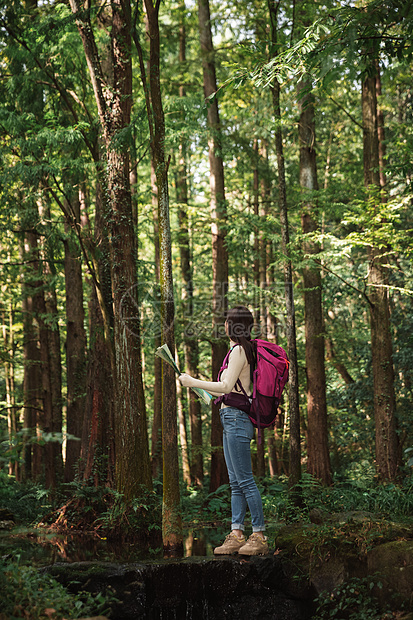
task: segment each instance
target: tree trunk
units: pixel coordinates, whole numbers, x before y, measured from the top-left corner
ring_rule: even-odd
[[[275,439],[274,432],[271,428],[271,432],[268,437],[268,443],[269,465],[269,469],[270,477],[274,477],[280,475],[277,453],[276,444]]]
[[[259,213],[260,221],[259,249],[260,257],[260,315],[261,331],[265,339],[276,339],[276,335],[274,327],[274,319],[268,306],[267,288],[269,287],[269,274],[267,270],[269,262],[269,245],[265,228],[267,217],[270,194],[268,181],[269,175],[267,142],[262,140],[260,152],[262,164],[263,172],[260,179],[260,187],[261,205]]]
[[[260,233],[259,221],[260,209],[259,199],[260,195],[259,156],[258,140],[254,138],[253,153],[254,158],[253,169],[253,197],[254,233],[253,264],[254,292],[254,320],[257,328],[259,329],[261,322],[261,278]],[[265,456],[265,429],[261,430],[261,441],[258,441],[258,433],[256,433],[257,440],[256,447],[256,458],[255,475],[259,478],[264,477],[266,471]]]
[[[225,336],[225,314],[227,310],[228,276],[228,256],[225,242],[227,213],[225,197],[224,170],[221,149],[221,133],[217,98],[207,99],[217,91],[217,86],[209,4],[209,0],[198,0],[198,16],[203,73],[204,95],[208,105],[207,114],[211,200],[212,230],[213,292],[212,308],[213,324],[212,367],[212,377],[215,381],[228,348],[227,340]],[[222,430],[219,417],[219,406],[213,404],[211,418],[211,448],[210,493],[228,481],[228,477],[223,454],[222,443]]]
[[[54,488],[56,484],[56,469],[54,461],[55,451],[50,438],[53,431],[53,409],[52,390],[50,372],[50,359],[49,328],[46,322],[47,314],[44,291],[44,284],[40,267],[39,252],[36,231],[28,232],[28,237],[33,265],[33,274],[36,279],[31,281],[34,318],[37,324],[40,349],[41,399],[41,411],[38,411],[37,420],[37,425],[41,436],[48,439],[42,449],[37,451],[41,454],[41,466],[44,472],[46,488]],[[39,463],[37,463],[35,474],[39,474]]]
[[[199,353],[198,344],[193,324],[193,292],[192,271],[190,259],[188,220],[187,213],[184,208],[179,208],[179,237],[181,272],[184,284],[182,291],[183,295],[184,329],[184,340],[185,362],[186,372],[197,378]],[[196,486],[202,486],[203,482],[202,426],[201,412],[201,403],[194,391],[188,390],[189,402],[189,415],[191,431],[191,456],[190,460],[192,484]],[[184,192],[187,197],[186,188],[182,188],[181,181],[177,181],[178,201],[181,205],[186,203]],[[180,169],[178,173],[180,179],[184,178]]]
[[[151,149],[155,172],[158,192],[158,212],[159,232],[162,341],[166,343],[173,355],[175,350],[174,329],[174,305],[170,225],[169,216],[168,163],[165,159],[165,125],[160,82],[160,57],[159,4],[154,6],[152,0],[145,0],[150,40],[150,99],[152,106],[152,114],[147,113],[149,122],[153,119],[151,131]],[[163,457],[163,515],[162,526],[164,550],[169,553],[179,552],[183,549],[182,519],[180,509],[179,470],[177,436],[177,422],[175,374],[169,364],[163,363],[162,400],[162,435]]]
[[[96,271],[99,289],[95,284],[91,289],[91,294],[88,302],[89,312],[89,348],[87,356],[86,381],[86,393],[81,436],[80,457],[78,468],[79,478],[96,486],[104,485],[112,488],[116,486],[115,479],[114,395],[115,385],[115,377],[113,359],[114,355],[112,338],[113,328],[112,294],[110,268],[108,231],[105,222],[103,191],[99,179],[96,185],[95,204],[94,241],[90,241],[98,250],[94,267]],[[81,191],[81,219],[82,229],[90,233],[87,196]],[[97,158],[97,169],[100,170],[101,166]]]
[[[369,250],[370,267],[368,277],[373,382],[374,398],[376,461],[376,469],[381,480],[394,481],[398,475],[399,462],[398,439],[396,429],[394,379],[392,345],[387,279],[387,258],[381,249],[371,246]],[[373,186],[380,188],[380,167],[377,110],[376,77],[364,77],[362,84],[363,142],[364,182],[367,189]],[[375,198],[379,200],[377,191]]]
[[[258,478],[264,478],[266,474],[267,467],[266,466],[266,431],[268,429],[261,429],[261,441],[258,440],[258,432],[256,432],[256,439],[257,437],[256,447],[257,451],[256,456],[256,466],[255,473]]]
[[[179,432],[181,452],[182,468],[183,479],[188,488],[191,486],[191,478],[188,447],[186,423],[182,399],[182,387],[178,380],[176,380],[177,392],[177,402],[179,426]]]
[[[83,423],[81,449],[79,467],[79,474],[81,478],[97,487],[102,486],[115,487],[115,454],[114,387],[114,379],[108,353],[108,343],[104,335],[103,320],[95,289],[92,287],[92,294],[89,303],[89,315],[91,320],[90,343],[87,368],[86,383],[85,415]]]
[[[290,427],[290,445],[289,456],[290,460],[289,475],[289,486],[297,503],[301,502],[297,487],[301,479],[301,451],[299,399],[295,317],[291,260],[286,259],[283,266],[284,270],[284,275],[286,310],[286,325],[289,362],[289,405]],[[285,167],[281,123],[280,96],[280,86],[276,80],[272,87],[274,116],[276,121],[275,141],[278,169],[278,187],[281,230],[281,244],[283,255],[288,257],[289,249],[289,234],[288,213],[286,193]],[[272,0],[268,0],[271,28],[271,38],[273,49],[277,50],[278,17],[277,13],[279,5]]]
[[[344,364],[337,359],[334,348],[332,340],[330,338],[326,338],[326,349],[327,359],[331,361],[332,364],[347,385],[351,385],[354,381]]]
[[[109,238],[114,317],[114,341],[116,376],[114,395],[115,403],[116,485],[127,501],[140,493],[142,486],[152,488],[142,375],[139,309],[137,295],[136,255],[136,241],[133,223],[130,183],[129,150],[116,148],[117,137],[130,123],[132,84],[131,45],[131,14],[129,1],[115,0],[111,2],[111,46],[113,74],[113,83],[106,85],[89,15],[78,0],[69,0],[82,41],[101,122],[106,153],[106,181],[108,197],[106,220],[109,231]]]
[[[54,278],[56,273],[54,253],[54,249],[47,241],[43,246],[42,251],[44,280],[46,285],[44,294],[46,311],[48,315],[47,325],[48,329],[49,362],[50,384],[52,404],[52,432],[57,436],[62,437],[63,431],[62,398],[62,373],[59,318],[58,311],[56,289],[54,283]],[[58,481],[62,481],[63,475],[62,441],[53,441],[50,447],[52,453],[56,479]],[[49,204],[40,202],[38,204],[40,218],[43,220],[43,224],[52,221]]]
[[[4,353],[4,373],[6,392],[7,422],[9,442],[10,449],[12,449],[13,443],[16,437],[17,429],[17,421],[15,403],[14,363],[14,348],[13,305],[11,300],[8,304],[8,314],[4,309],[2,313],[3,349]],[[10,476],[14,475],[17,481],[19,478],[19,473],[18,460],[10,459],[8,469]]]
[[[80,253],[77,244],[69,236],[70,229],[67,223],[65,227],[68,235],[64,242],[65,256],[64,260],[65,274],[66,308],[66,319],[67,323],[66,332],[66,364],[67,398],[66,429],[68,434],[78,439],[68,439],[66,445],[66,456],[64,478],[66,483],[72,481],[75,476],[77,463],[80,456],[83,419],[85,408],[86,378],[86,336],[84,323],[82,266]],[[72,201],[73,215],[80,226],[80,202],[78,194]]]
[[[36,330],[34,324],[33,297],[30,282],[32,277],[33,263],[30,263],[30,267],[25,268],[22,273],[21,284],[23,320],[23,356],[24,364],[23,387],[23,426],[27,435],[23,441],[23,456],[22,481],[28,480],[37,477],[34,468],[34,455],[35,447],[29,439],[34,438],[36,431],[36,423],[38,412],[40,408],[41,379],[40,372],[40,353],[37,343]],[[31,250],[29,238],[29,234],[26,234],[26,238],[20,249],[20,254],[23,265],[27,256],[31,261]]]
[[[188,214],[187,210],[188,200],[188,173],[186,161],[186,142],[183,136],[179,146],[179,158],[176,181],[177,199],[180,206],[178,214],[179,222],[179,244],[181,273],[183,281],[182,297],[184,318],[184,340],[185,362],[186,371],[193,377],[198,378],[198,368],[199,354],[198,343],[193,324],[193,273],[191,261]],[[202,426],[201,409],[201,401],[192,390],[188,390],[189,404],[189,414],[191,433],[191,446],[190,463],[192,484],[196,486],[202,486],[203,482]],[[185,12],[183,6],[182,10],[179,41],[179,61],[185,72],[186,56],[186,45]],[[179,92],[180,97],[185,97],[184,85],[180,85]]]
[[[321,273],[319,268],[311,264],[304,268],[303,275],[305,314],[305,340],[307,387],[307,429],[308,433],[307,450],[308,456],[307,471],[327,485],[332,483],[328,441],[325,362],[324,324],[322,304],[322,292]],[[313,214],[314,205],[312,193],[318,189],[315,142],[315,128],[313,95],[309,91],[310,83],[302,80],[298,89],[298,96],[300,104],[299,134],[300,152],[300,183],[303,193],[302,229],[305,236],[319,229]],[[320,251],[318,245],[310,241],[304,240],[304,253],[310,256],[315,255]]]
[[[253,207],[253,217],[254,221],[253,232],[253,268],[254,290],[253,302],[254,310],[254,320],[257,327],[259,327],[261,322],[260,286],[260,250],[259,205],[259,166],[258,162],[259,158],[258,141],[255,137],[253,147],[253,193],[252,197]]]
[[[380,185],[383,191],[386,186],[386,175],[385,168],[386,154],[385,131],[383,110],[377,102],[377,134],[378,144],[379,166],[379,171]],[[380,66],[378,60],[376,63],[376,76],[375,80],[376,98],[376,102],[380,98],[382,93],[381,84]]]
[[[153,414],[151,440],[151,460],[152,474],[154,478],[159,479],[162,471],[162,360],[158,356],[154,356],[154,389]],[[152,202],[154,226],[155,275],[155,287],[154,289],[155,303],[159,305],[160,267],[159,234],[158,215],[158,192],[152,158],[151,161],[151,176]],[[155,340],[155,349],[162,345],[160,333],[156,333]]]

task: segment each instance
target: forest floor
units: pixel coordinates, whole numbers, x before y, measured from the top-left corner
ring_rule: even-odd
[[[267,521],[271,555],[276,554],[282,562],[292,563],[297,574],[306,575],[318,592],[319,615],[314,617],[331,619],[331,606],[351,608],[359,599],[368,600],[372,611],[342,616],[357,620],[372,620],[409,617],[412,612],[413,572],[413,518],[411,486],[398,487],[394,485],[361,487],[344,482],[326,490],[309,479],[304,490],[304,505],[298,509],[289,502],[286,486],[279,479],[260,482]],[[0,487],[0,553],[5,568],[1,578],[18,580],[20,589],[32,591],[36,582],[38,568],[62,562],[159,563],[164,561],[161,537],[161,514],[159,497],[155,492],[138,499],[127,509],[119,496],[111,490],[79,487],[71,498],[63,495],[53,499],[38,485],[23,486],[9,483]],[[202,490],[186,490],[182,496],[184,531],[184,556],[189,559],[197,557],[213,559],[213,548],[222,541],[229,528],[228,489],[225,485],[212,494]]]

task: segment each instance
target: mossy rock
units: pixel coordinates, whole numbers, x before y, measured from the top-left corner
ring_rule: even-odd
[[[367,562],[368,570],[370,574],[377,574],[382,584],[382,588],[377,588],[375,593],[380,602],[388,601],[391,597],[397,605],[401,603],[407,604],[409,609],[413,611],[413,540],[397,540],[380,545],[373,549],[369,552]]]
[[[321,524],[294,524],[281,527],[275,535],[276,546],[284,552],[308,578],[312,585],[318,593],[325,591],[332,592],[349,579],[356,577],[360,579],[375,575],[383,585],[381,589],[376,588],[375,595],[384,609],[391,600],[396,607],[402,605],[412,608],[413,594],[413,536],[412,525],[388,521],[381,519],[373,520],[371,514],[347,513],[346,518],[341,514]]]
[[[67,586],[72,582],[81,583],[85,584],[91,581],[98,584],[107,581],[109,574],[111,578],[124,577],[125,573],[125,565],[101,561],[94,562],[76,562],[70,563],[70,570],[68,570],[68,565],[64,563],[57,563],[51,566],[40,569],[50,574],[60,582]]]
[[[279,556],[268,555],[247,560],[235,557],[209,558],[186,558],[136,564],[90,563],[74,563],[56,564],[43,569],[72,591],[109,592],[118,599],[111,606],[110,617],[114,620],[128,620],[162,618],[207,618],[211,620],[257,620],[261,618],[273,618],[279,620],[310,620],[313,610],[314,590],[304,583],[299,587],[294,573],[290,576],[284,569],[284,563]]]
[[[399,523],[386,520],[365,512],[357,511],[358,512],[339,513],[330,516],[328,520],[317,523],[300,523],[281,526],[275,534],[275,546],[292,554],[301,563],[306,560],[311,560],[317,557],[321,559],[332,555],[343,554],[349,557],[356,557],[365,558],[369,550],[380,544],[401,539],[408,539],[413,538],[413,528],[412,524]]]

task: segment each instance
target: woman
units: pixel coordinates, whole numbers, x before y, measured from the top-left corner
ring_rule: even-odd
[[[252,474],[250,444],[254,434],[254,428],[247,414],[234,406],[229,406],[222,401],[220,414],[223,430],[223,445],[225,461],[227,466],[231,491],[232,526],[231,531],[221,546],[214,549],[215,555],[238,553],[245,555],[260,555],[268,553],[267,539],[264,534],[265,529],[262,500]],[[251,371],[254,367],[255,361],[254,343],[251,339],[251,331],[254,320],[250,311],[245,306],[237,306],[228,311],[225,325],[226,333],[230,340],[230,351],[227,368],[223,369],[216,382],[197,380],[186,374],[179,376],[182,386],[203,388],[212,394],[218,396],[244,392],[250,396]],[[244,521],[247,504],[250,510],[253,533],[246,542],[244,535]]]

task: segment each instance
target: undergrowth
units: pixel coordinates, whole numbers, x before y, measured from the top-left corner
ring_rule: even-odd
[[[82,530],[101,530],[112,536],[140,531],[148,533],[160,528],[161,522],[162,490],[159,484],[157,491],[142,490],[139,496],[127,504],[120,493],[110,488],[99,487],[83,482],[73,482],[59,487],[52,496],[41,484],[27,483],[17,483],[0,473],[0,508],[10,510],[17,522],[32,524],[42,521],[62,528]],[[406,478],[402,485],[388,484],[378,485],[374,478],[360,475],[351,480],[336,480],[331,487],[324,487],[316,478],[304,473],[297,491],[302,501],[297,507],[288,489],[288,479],[284,476],[259,480],[258,485],[261,493],[266,520],[274,522],[309,522],[311,513],[316,510],[325,515],[358,511],[373,513],[376,518],[387,519],[410,520],[413,513],[413,476]],[[222,525],[230,520],[230,485],[224,484],[211,494],[205,484],[204,488],[181,488],[182,509],[184,521],[191,524]]]
[[[390,519],[409,520],[413,514],[413,477],[407,478],[402,485],[388,484],[378,485],[374,478],[360,476],[352,480],[336,480],[331,487],[325,487],[311,475],[304,473],[296,491],[301,498],[301,502],[299,506],[294,502],[288,489],[288,480],[286,476],[275,478],[265,478],[257,483],[262,497],[265,516],[267,520],[287,523],[300,522],[310,522],[311,511],[317,510],[326,515],[363,511],[374,514],[378,519]],[[186,522],[194,524],[214,524],[227,522],[230,517],[230,492],[229,485],[222,485],[214,493],[209,493],[206,488],[182,488],[183,515]]]
[[[115,490],[107,487],[97,487],[89,483],[76,481],[61,485],[51,493],[40,484],[28,483],[16,483],[3,474],[0,477],[0,509],[11,515],[16,523],[32,526],[40,524],[61,531],[97,533],[108,538],[125,538],[142,540],[149,537],[161,529],[161,501],[156,493],[143,488],[132,501],[126,502],[123,496]]]
[[[366,578],[354,578],[350,579],[336,588],[333,593],[327,592],[322,592],[316,600],[317,608],[312,620],[329,620],[333,619],[342,620],[378,620],[387,618],[387,615],[380,610],[377,599],[374,594],[374,588],[382,588],[382,584],[375,578],[368,577]]]
[[[400,487],[392,483],[379,485],[374,479],[336,480],[331,487],[325,487],[316,479],[310,475],[304,473],[301,481],[296,490],[301,497],[301,506],[297,506],[291,499],[288,489],[288,481],[285,476],[278,479],[265,479],[259,485],[263,500],[265,517],[289,522],[300,521],[309,521],[310,511],[319,510],[327,514],[357,511],[365,511],[384,518],[409,518],[413,513],[413,477],[407,478]]]
[[[111,605],[116,599],[110,594],[81,592],[77,594],[70,593],[66,588],[45,572],[41,572],[34,567],[20,564],[19,555],[0,561],[0,579],[1,605],[0,620],[11,620],[22,618],[33,620],[62,620],[69,617],[73,619],[109,614]]]

